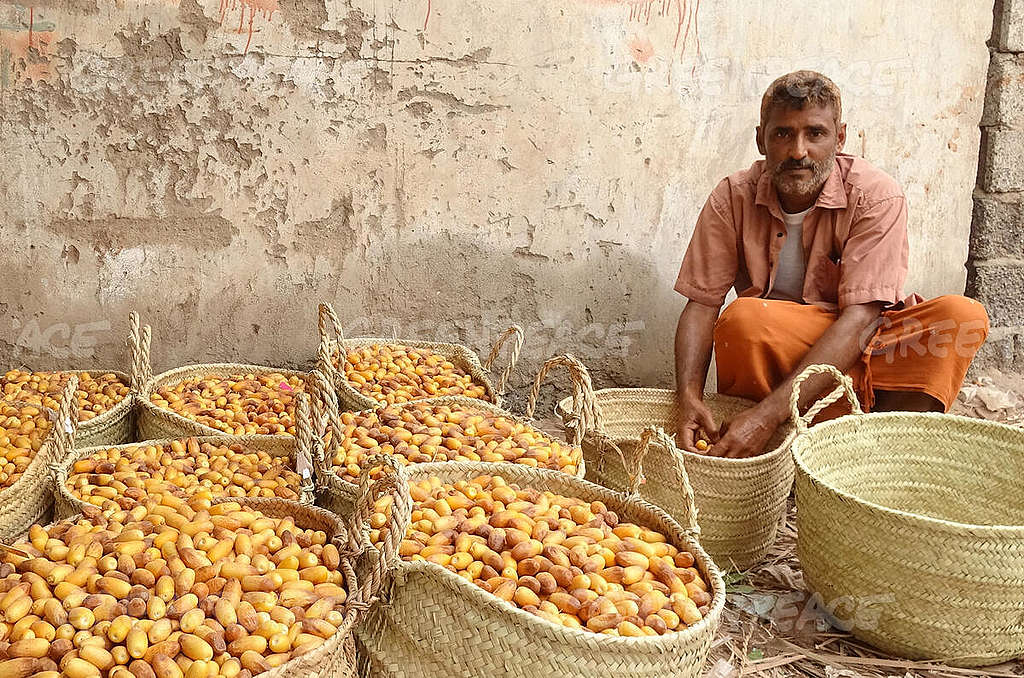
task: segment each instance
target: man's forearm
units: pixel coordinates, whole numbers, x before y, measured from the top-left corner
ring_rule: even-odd
[[[720,309],[689,301],[680,316],[676,331],[675,344],[676,385],[678,398],[701,398],[709,366],[713,342],[714,325]]]
[[[761,404],[773,417],[780,424],[790,416],[789,400],[795,378],[807,367],[814,364],[830,364],[845,372],[855,365],[863,353],[865,337],[869,337],[880,315],[882,304],[865,304],[847,308],[810,349],[788,378],[773,391]],[[832,385],[828,375],[817,375],[805,381],[801,395],[801,406],[805,406]]]

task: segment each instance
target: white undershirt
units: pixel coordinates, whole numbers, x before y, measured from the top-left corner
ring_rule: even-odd
[[[786,238],[778,258],[774,283],[768,298],[799,302],[803,303],[803,289],[806,267],[802,242],[802,229],[805,216],[812,210],[813,206],[804,211],[796,214],[782,213],[786,227]]]

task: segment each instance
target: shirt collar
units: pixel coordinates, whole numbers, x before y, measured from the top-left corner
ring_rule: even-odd
[[[838,162],[835,162],[831,172],[813,206],[832,209],[842,209],[848,206],[847,195]],[[763,170],[757,182],[755,204],[765,206],[778,219],[782,219],[782,211],[775,188],[768,170]]]

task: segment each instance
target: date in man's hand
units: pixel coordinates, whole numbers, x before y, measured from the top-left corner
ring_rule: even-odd
[[[699,432],[703,431],[713,445],[718,439],[718,428],[710,411],[703,402],[695,399],[685,399],[677,402],[677,443],[682,449],[696,453],[702,453],[697,446],[697,442],[700,438]]]

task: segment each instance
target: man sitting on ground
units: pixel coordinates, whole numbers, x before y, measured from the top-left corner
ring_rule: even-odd
[[[710,438],[712,455],[742,458],[760,453],[779,425],[787,419],[793,379],[808,365],[828,362],[851,376],[866,411],[947,411],[957,395],[971,361],[988,334],[988,316],[980,303],[961,296],[944,296],[924,302],[916,295],[903,299],[908,257],[906,198],[895,180],[861,158],[841,153],[846,137],[839,90],[829,78],[811,71],[797,71],[774,81],[763,97],[755,141],[764,159],[720,182],[712,192],[697,221],[674,289],[689,299],[679,319],[675,342],[679,445],[694,452],[701,431]],[[701,398],[713,347],[715,351],[719,393],[756,400],[758,405],[719,426]],[[835,385],[821,374],[803,388],[804,405]],[[718,316],[730,288],[735,288],[739,297]]]

